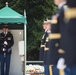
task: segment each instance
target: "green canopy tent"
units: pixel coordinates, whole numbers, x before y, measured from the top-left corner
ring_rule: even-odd
[[[3,8],[0,10],[0,23],[26,23],[26,19],[20,14],[15,11],[7,6]]]
[[[19,27],[23,27],[24,31],[24,43],[25,47],[24,45],[25,54],[25,58],[26,56],[26,26],[27,22],[26,17],[23,17],[27,15],[24,15],[24,16],[15,11],[9,7],[8,8],[8,4],[6,4],[6,6],[0,10],[0,29],[3,25],[4,24],[8,24],[10,29],[10,27],[12,28],[11,29],[16,27],[17,30]],[[25,59],[25,65],[26,63],[26,58]],[[11,25],[12,26],[10,26],[10,25]],[[25,71],[24,70],[24,72],[25,72]]]
[[[20,24],[23,24],[21,23],[26,24],[27,23],[26,18],[22,15],[18,13],[12,9],[8,7],[8,5],[5,6],[5,7],[0,10],[0,24],[5,23],[3,24],[11,23],[11,25],[17,23],[15,27],[19,27],[20,25],[21,28]],[[17,25],[18,23],[19,25],[19,26]],[[13,25],[12,28],[14,27]],[[1,27],[0,26],[0,28],[1,28]]]

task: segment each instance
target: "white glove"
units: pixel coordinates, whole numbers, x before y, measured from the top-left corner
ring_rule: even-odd
[[[57,66],[58,69],[65,69],[66,67],[65,63],[65,59],[64,58],[60,58],[58,61]]]
[[[3,52],[4,51],[7,49],[3,48]]]
[[[4,44],[7,45],[8,45],[7,41],[4,41]]]

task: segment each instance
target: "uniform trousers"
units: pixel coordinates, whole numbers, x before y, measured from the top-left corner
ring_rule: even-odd
[[[49,70],[49,65],[44,65],[44,74],[46,75],[50,75]]]
[[[68,66],[65,70],[65,75],[76,75],[76,65],[74,66]]]
[[[11,54],[7,54],[4,58],[4,55],[2,54],[0,54],[1,62],[1,75],[9,75],[10,62]],[[5,65],[5,66],[4,67],[4,65]]]
[[[53,75],[59,75],[59,71],[55,65],[52,67]]]
[[[52,74],[53,75],[59,75],[59,71],[56,66],[52,66],[52,72],[51,70]],[[50,75],[50,72],[49,65],[44,65],[44,67],[45,73],[44,71],[45,75]]]

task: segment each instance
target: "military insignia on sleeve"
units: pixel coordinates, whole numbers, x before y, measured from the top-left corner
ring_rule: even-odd
[[[52,39],[60,39],[61,38],[61,34],[59,33],[51,33],[50,35],[49,33],[49,37],[50,41]]]
[[[76,18],[76,8],[68,8],[64,13],[66,19]]]
[[[46,46],[41,44],[40,48],[41,47],[45,47]]]
[[[47,51],[50,49],[47,47],[45,47],[44,50]]]

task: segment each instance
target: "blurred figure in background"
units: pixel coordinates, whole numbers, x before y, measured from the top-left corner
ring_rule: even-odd
[[[51,32],[51,24],[48,20],[50,19],[48,17],[47,19],[47,23],[46,27],[47,29],[47,34],[45,42],[44,53],[44,65],[45,71],[45,75],[50,75],[49,69],[49,65],[47,64],[48,60],[47,57],[48,59],[47,55],[48,57],[49,47],[49,35]]]
[[[56,13],[52,16],[51,25],[51,34],[49,35],[50,41],[50,48],[48,56],[49,64],[51,68],[51,65],[53,65],[52,70],[53,68],[53,75],[64,75],[64,65],[62,65],[57,69],[56,65],[57,65],[58,60],[62,57],[63,57],[63,54],[62,53],[58,53],[58,51],[60,47],[61,34],[60,33],[60,23],[62,22],[62,26],[65,24],[61,21],[64,21],[61,19],[62,20],[59,19],[60,15],[63,17],[63,15],[61,15],[61,12],[63,12],[63,8],[66,3],[66,0],[54,0],[55,5],[59,6],[58,7],[58,9]],[[64,32],[64,28],[62,28],[62,32]],[[58,71],[59,68],[59,73]],[[63,67],[63,71],[62,69]],[[61,51],[60,50],[60,52],[61,52]]]
[[[65,52],[65,63],[67,66],[67,68],[65,70],[66,74],[69,75],[76,75],[76,0],[67,0],[67,8],[64,8],[64,21],[66,24],[66,31],[65,29],[66,33],[66,39],[65,42],[66,40],[65,46],[65,50],[64,48]]]
[[[44,34],[43,34],[40,47],[39,60],[42,61],[44,60],[44,50],[46,38],[47,32],[47,26],[46,28],[47,24],[47,20],[45,18],[43,25]]]

